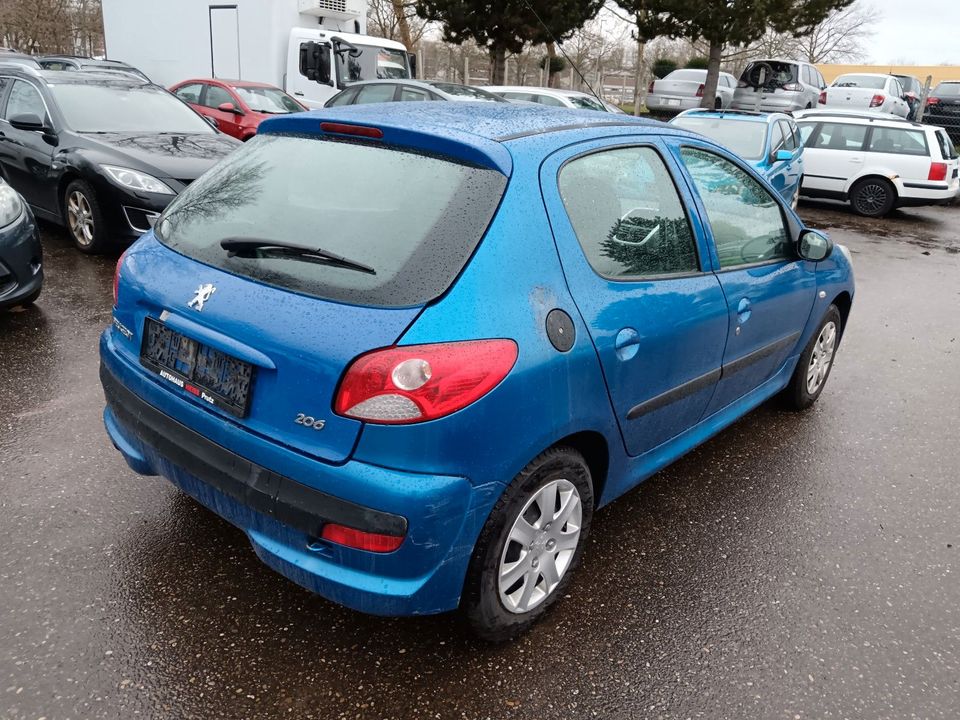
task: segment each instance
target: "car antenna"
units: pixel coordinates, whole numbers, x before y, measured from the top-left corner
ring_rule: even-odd
[[[564,58],[576,72],[581,79],[582,83],[586,85],[592,95],[602,104],[604,104],[603,100],[597,93],[574,62],[570,58],[563,48],[561,43],[558,42],[553,34],[531,5],[529,0],[523,0],[524,5],[528,8],[535,18],[541,24],[553,43],[560,51]],[[549,67],[548,69],[548,78],[549,76]]]

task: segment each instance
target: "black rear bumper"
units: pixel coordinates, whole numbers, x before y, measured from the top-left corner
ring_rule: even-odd
[[[205,483],[252,509],[310,536],[319,537],[325,523],[336,523],[366,532],[397,536],[406,535],[408,521],[401,516],[372,509],[329,495],[260,466],[215,443],[148,404],[124,386],[105,364],[101,363],[100,376],[108,407],[124,430],[155,450],[160,455]]]

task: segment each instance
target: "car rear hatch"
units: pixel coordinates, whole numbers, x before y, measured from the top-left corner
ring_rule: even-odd
[[[885,83],[883,79],[867,77],[862,78],[852,77],[846,78],[842,77],[824,91],[827,106],[835,108],[847,108],[862,109],[879,108],[887,100],[887,95],[884,89]]]
[[[332,413],[339,378],[353,359],[370,350],[394,344],[424,306],[444,293],[468,261],[495,212],[507,180],[501,172],[473,163],[341,136],[259,135],[176,198],[151,233],[127,253],[120,266],[117,320],[135,336],[119,346],[165,390],[244,429],[326,461],[341,462],[350,456],[362,423]]]
[[[737,94],[761,93],[768,94],[799,91],[803,88],[798,84],[798,76],[799,68],[796,64],[776,61],[755,61],[748,64],[741,75],[739,80]]]

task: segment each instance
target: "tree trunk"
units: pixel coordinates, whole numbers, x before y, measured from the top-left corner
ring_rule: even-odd
[[[634,100],[634,105],[633,112],[634,116],[639,116],[644,103],[646,86],[645,83],[646,76],[644,59],[646,40],[642,37],[638,37],[637,46],[637,55],[635,73]]]
[[[505,48],[499,46],[495,46],[490,48],[491,84],[497,86],[506,84],[506,52]]]
[[[391,0],[394,14],[397,20],[400,40],[409,52],[414,50],[412,40],[409,23],[407,18],[404,0]]]
[[[556,48],[553,42],[546,43],[547,59],[547,81],[546,85],[549,89],[555,87],[555,79],[554,64],[557,56],[556,52]]]
[[[722,51],[723,46],[722,42],[715,40],[710,40],[710,46],[708,68],[701,104],[701,108],[714,109],[716,103],[717,91]]]

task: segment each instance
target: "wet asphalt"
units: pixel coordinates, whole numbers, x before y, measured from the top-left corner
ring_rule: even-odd
[[[404,620],[366,617],[313,596],[260,564],[241,533],[158,478],[139,478],[125,466],[101,427],[102,396],[97,377],[97,336],[110,319],[113,259],[80,256],[57,228],[45,228],[47,285],[36,308],[0,313],[0,718],[578,718],[957,718],[960,707],[960,207],[901,211],[885,221],[865,221],[832,206],[807,204],[800,213],[853,251],[858,287],[852,317],[826,391],[813,410],[794,415],[767,404],[597,515],[587,555],[565,599],[529,634],[508,646],[490,647],[471,641],[456,615]]]

